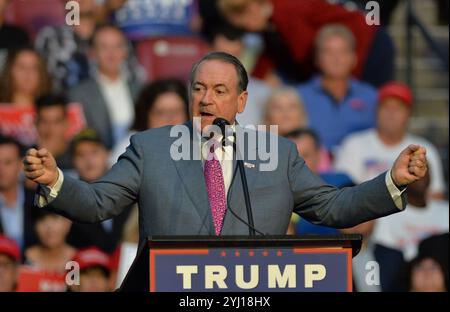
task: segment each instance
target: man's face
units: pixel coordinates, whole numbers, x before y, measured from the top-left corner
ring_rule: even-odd
[[[342,79],[350,77],[352,71],[356,64],[356,55],[352,49],[350,44],[341,36],[334,35],[327,38],[323,42],[318,49],[317,56],[317,63],[319,68],[324,75],[334,79],[338,78]]]
[[[212,124],[215,118],[219,117],[224,118],[234,124],[236,114],[244,111],[247,98],[247,91],[238,92],[238,81],[237,72],[233,64],[218,60],[208,60],[201,63],[198,67],[192,84],[191,97],[192,113],[194,117],[201,117],[201,129],[203,130],[208,126]]]
[[[405,105],[402,101],[394,97],[384,99],[381,103],[378,104],[377,121],[379,130],[384,133],[395,135],[401,134],[406,132],[411,112],[410,113],[410,108]]]
[[[0,292],[10,292],[14,291],[17,279],[17,264],[8,256],[4,254],[0,254]]]
[[[1,144],[0,147],[0,191],[7,190],[15,186],[18,182],[22,166],[21,161],[20,154],[18,149],[16,145],[12,144]]]
[[[96,142],[85,141],[77,144],[76,148],[75,148],[73,160],[74,166],[78,173],[81,179],[90,182],[98,179],[107,171],[108,152],[105,147],[100,144]]]
[[[40,143],[42,146],[47,148],[52,151],[59,147],[61,144],[65,144],[66,141],[65,136],[66,126],[67,128],[66,116],[64,108],[61,106],[52,106],[48,107],[45,107],[40,110],[37,116],[37,121],[36,125]]]
[[[126,42],[124,36],[117,30],[113,28],[103,28],[100,32],[96,34],[94,45],[94,55],[97,61],[99,68],[100,72],[107,74],[117,75],[120,71],[123,64],[127,57],[127,51]]]
[[[306,164],[311,171],[317,172],[320,158],[320,149],[316,145],[314,139],[308,135],[304,135],[299,138],[295,139],[294,141],[297,147],[299,153],[303,158],[305,160]]]

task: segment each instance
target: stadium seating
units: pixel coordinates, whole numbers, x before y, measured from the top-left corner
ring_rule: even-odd
[[[5,18],[7,22],[20,26],[27,30],[33,39],[42,26],[64,25],[66,11],[64,7],[64,2],[60,0],[12,0],[7,9]]]
[[[190,71],[192,64],[209,51],[209,46],[200,39],[196,37],[161,37],[148,39],[138,43],[136,51],[138,59],[146,70],[149,80],[172,77],[178,78],[186,81],[188,80]]]

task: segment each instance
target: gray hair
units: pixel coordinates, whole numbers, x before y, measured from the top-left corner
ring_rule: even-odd
[[[212,60],[218,60],[234,65],[237,73],[238,83],[238,89],[239,93],[247,90],[248,82],[248,76],[247,72],[245,68],[239,60],[234,56],[230,54],[223,52],[210,52],[204,56],[198,61],[193,65],[190,76],[190,88],[191,90],[193,85],[197,69],[198,69],[199,65],[205,61]]]
[[[328,24],[320,29],[315,39],[315,46],[316,52],[320,47],[324,41],[333,36],[338,36],[346,40],[352,50],[354,51],[356,47],[356,42],[355,37],[351,31],[345,26],[341,24]]]

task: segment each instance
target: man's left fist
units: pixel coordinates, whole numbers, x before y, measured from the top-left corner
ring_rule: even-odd
[[[402,151],[394,163],[391,172],[392,177],[393,181],[397,187],[405,186],[411,183],[416,181],[425,176],[427,169],[426,149],[419,145],[412,144]]]

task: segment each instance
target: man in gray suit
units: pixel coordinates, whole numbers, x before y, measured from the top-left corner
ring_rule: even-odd
[[[92,39],[92,50],[96,65],[96,69],[92,78],[85,80],[68,92],[68,96],[71,102],[76,102],[81,103],[86,119],[87,125],[97,131],[108,148],[110,149],[127,134],[134,117],[134,100],[136,99],[140,86],[136,78],[132,76],[127,67],[126,62],[128,55],[128,49],[126,37],[120,29],[112,25],[102,25],[97,28],[94,33]]]
[[[105,176],[91,184],[73,179],[63,175],[56,165],[53,156],[46,150],[29,149],[24,161],[26,176],[41,185],[36,196],[39,207],[47,207],[74,220],[86,222],[98,222],[118,215],[126,207],[138,201],[140,211],[139,221],[141,240],[150,235],[246,235],[248,231],[245,204],[241,181],[237,176],[235,161],[223,156],[231,151],[221,147],[208,151],[218,158],[203,157],[197,160],[173,160],[170,150],[177,146],[177,139],[170,136],[171,126],[143,131],[134,135],[127,150]],[[254,227],[263,234],[282,235],[286,233],[292,211],[315,223],[336,227],[350,227],[365,221],[394,213],[404,209],[406,202],[404,191],[406,185],[423,177],[427,169],[425,151],[423,147],[411,145],[400,154],[391,170],[369,181],[355,187],[340,189],[324,184],[322,180],[308,169],[293,143],[280,137],[277,150],[278,165],[274,171],[258,171],[261,160],[243,159],[249,164],[245,167],[254,217]],[[216,117],[222,117],[234,124],[236,114],[243,111],[247,96],[247,75],[241,63],[233,56],[220,52],[212,52],[193,65],[190,94],[192,116],[201,118],[200,129],[210,127]],[[188,127],[193,141],[199,131],[188,122]],[[205,148],[207,142],[200,145],[191,144],[191,148]]]

